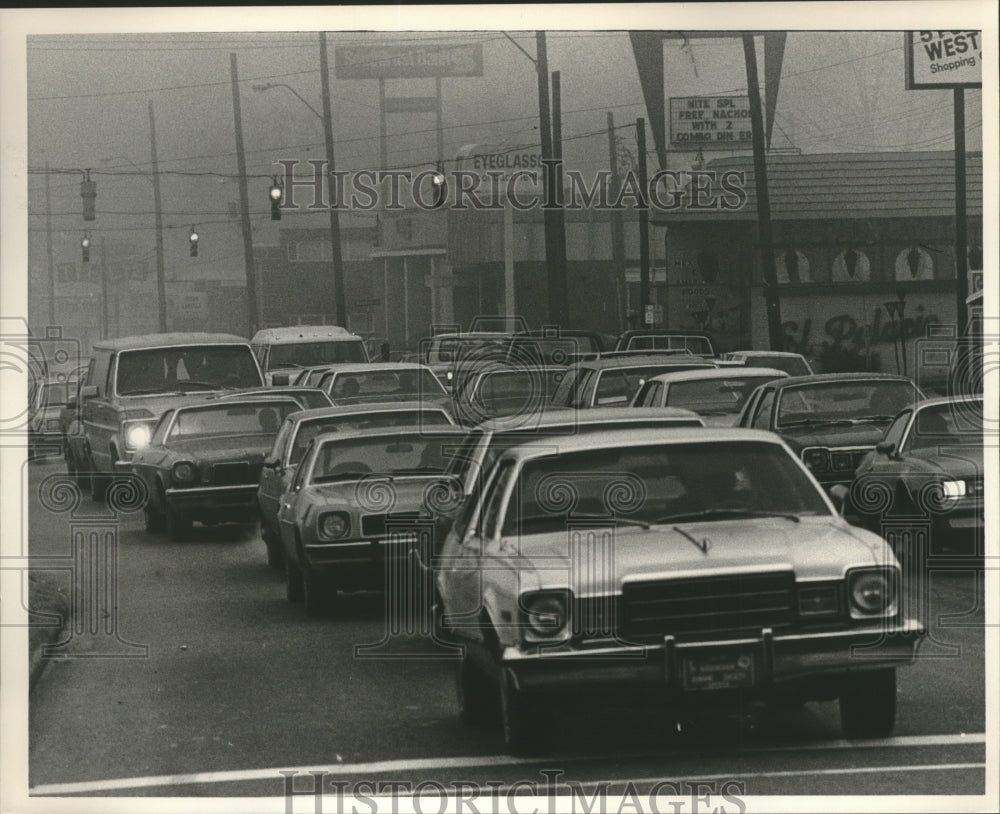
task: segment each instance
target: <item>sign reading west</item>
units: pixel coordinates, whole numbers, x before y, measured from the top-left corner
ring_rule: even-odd
[[[982,86],[981,64],[982,60],[982,31],[919,31],[905,33],[906,89],[967,88],[977,88]]]
[[[450,44],[444,45],[366,46],[338,46],[335,50],[335,74],[338,79],[386,79],[440,77],[467,77],[483,75],[483,53],[481,44]]]
[[[718,96],[714,97],[683,97],[670,99],[670,147],[677,150],[712,149],[735,150],[752,149],[752,134],[749,101],[748,96]]]

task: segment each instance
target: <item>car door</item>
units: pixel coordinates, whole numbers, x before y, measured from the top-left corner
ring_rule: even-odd
[[[258,503],[265,526],[272,530],[277,528],[277,519],[279,499],[288,486],[285,474],[288,452],[295,424],[294,420],[286,419],[279,431],[268,457],[277,460],[276,466],[262,466],[258,492]]]
[[[299,559],[296,534],[297,515],[300,501],[303,497],[307,474],[311,468],[314,455],[314,445],[311,445],[302,462],[298,467],[287,491],[281,495],[278,502],[277,517],[278,532],[286,556],[297,563]]]

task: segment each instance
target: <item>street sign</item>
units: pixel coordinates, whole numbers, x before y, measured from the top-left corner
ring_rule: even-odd
[[[975,88],[982,88],[982,31],[911,31],[905,33],[906,89]]]
[[[483,76],[483,57],[482,44],[418,44],[377,46],[339,46],[335,48],[335,74],[338,79],[390,79]]]
[[[722,150],[752,150],[752,136],[749,101],[748,96],[716,96],[712,97],[682,97],[670,99],[670,147],[677,150],[717,149]]]
[[[645,308],[644,319],[644,323],[651,326],[661,324],[663,320],[663,306],[660,304],[647,304]]]

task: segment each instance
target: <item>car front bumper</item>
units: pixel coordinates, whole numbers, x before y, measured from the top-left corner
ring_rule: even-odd
[[[246,485],[203,486],[180,488],[175,487],[165,490],[166,501],[169,507],[192,519],[202,519],[222,521],[227,520],[231,521],[252,522],[258,518],[258,507],[257,498],[258,484],[244,484]]]
[[[613,644],[590,648],[527,650],[509,646],[502,653],[503,666],[511,671],[520,690],[596,689],[613,685],[619,693],[624,688],[660,688],[668,696],[703,690],[738,688],[757,695],[767,695],[777,686],[800,683],[856,671],[900,666],[914,662],[926,628],[917,620],[906,620],[898,624],[845,630],[775,635],[766,628],[759,637],[716,641],[679,642],[669,635],[661,643],[648,645]],[[713,683],[710,670],[700,674],[691,665],[719,663],[742,658],[752,666],[737,679]],[[725,675],[725,668],[720,666],[720,677]]]
[[[416,534],[341,542],[308,542],[304,544],[305,567],[311,570],[323,571],[361,581],[372,587],[381,587],[386,581],[388,572],[409,560],[410,553],[416,541]]]

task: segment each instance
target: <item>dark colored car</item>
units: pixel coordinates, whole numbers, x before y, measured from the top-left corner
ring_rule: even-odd
[[[63,452],[64,432],[62,428],[61,414],[67,407],[71,394],[75,396],[76,385],[51,377],[42,382],[37,388],[35,401],[31,406],[28,423],[28,454],[30,459],[45,454]]]
[[[295,412],[286,418],[264,463],[258,491],[262,537],[267,547],[268,561],[271,567],[277,568],[283,565],[277,517],[280,498],[288,489],[297,467],[311,442],[317,435],[333,432],[355,432],[394,426],[427,427],[453,426],[454,422],[448,410],[422,402],[401,402],[330,407]]]
[[[910,517],[917,526],[928,527],[931,541],[945,548],[965,540],[975,542],[985,527],[984,516],[983,399],[975,396],[928,399],[905,409],[897,415],[873,450],[863,458],[851,486],[849,504],[860,524],[873,531],[882,532],[884,521]],[[911,534],[904,538],[911,545],[916,544]]]
[[[664,329],[635,329],[626,331],[619,336],[613,351],[667,350],[678,349],[686,350],[694,355],[711,358],[717,355],[712,338],[705,332]]]
[[[514,364],[532,363],[543,365],[567,366],[573,362],[592,357],[610,350],[616,339],[596,332],[576,330],[540,331],[536,330],[518,333],[511,336],[507,343],[506,356],[507,361]]]
[[[301,410],[299,403],[292,399],[259,398],[239,400],[222,400],[166,410],[154,429],[149,444],[132,457],[132,472],[144,481],[148,495],[145,510],[147,531],[166,531],[171,541],[187,538],[194,520],[207,523],[254,521],[257,516],[257,493],[264,457],[271,448],[282,422],[290,414]]]
[[[560,383],[566,371],[566,367],[534,365],[511,367],[489,365],[465,379],[453,397],[453,412],[459,423],[468,426],[474,426],[491,418],[514,415],[524,415],[544,410]]]
[[[824,487],[850,483],[862,458],[875,447],[887,426],[900,411],[924,397],[910,378],[896,375],[875,373],[836,373],[778,379],[756,389],[744,407],[737,426],[769,430],[779,434]]]

